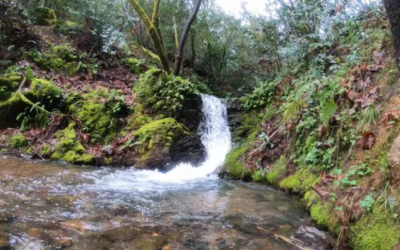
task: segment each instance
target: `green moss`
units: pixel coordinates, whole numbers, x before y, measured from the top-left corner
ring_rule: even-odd
[[[332,206],[327,204],[323,204],[321,203],[323,202],[319,201],[313,205],[312,206],[310,210],[311,214],[311,217],[316,221],[319,226],[323,226],[327,227],[329,223]]]
[[[298,192],[302,190],[301,186],[302,186],[301,176],[300,172],[297,172],[296,174],[289,176],[282,180],[279,185],[281,188],[294,191],[294,192]]]
[[[13,148],[17,149],[21,149],[28,146],[28,142],[23,134],[19,134],[10,138],[10,147]]]
[[[19,86],[22,80],[22,77],[20,76],[10,76],[8,77],[0,77],[0,86],[4,86],[5,87],[9,90],[13,91],[17,89],[18,89]]]
[[[233,128],[233,140],[235,143],[242,142],[247,138],[248,141],[251,136],[250,140],[253,141],[256,137],[258,135],[257,131],[255,131],[261,120],[258,117],[256,111],[251,111],[253,112],[240,114],[235,118],[239,120],[241,125],[237,128]]]
[[[42,149],[40,150],[40,154],[43,156],[50,156],[52,152],[52,149],[50,145],[49,144],[45,144],[47,145],[44,145]]]
[[[235,148],[228,154],[223,167],[223,172],[228,174],[230,178],[235,179],[247,179],[251,176],[251,172],[247,169],[245,167],[240,161],[240,159],[245,152],[247,151],[249,143],[255,140],[257,136],[258,132],[256,131],[255,131],[247,137],[244,143],[239,147]]]
[[[306,206],[310,208],[310,214],[313,220],[320,226],[328,229],[335,234],[339,236],[341,228],[337,215],[333,212],[333,204],[329,202],[322,202],[320,196],[313,190],[309,190],[304,194],[303,200]]]
[[[143,61],[140,60],[135,58],[128,58],[126,62],[128,66],[133,73],[138,74],[142,73],[145,69],[143,62]]]
[[[254,182],[259,183],[263,183],[267,182],[267,174],[266,170],[261,169],[259,170],[258,170],[254,173],[252,177],[253,181]]]
[[[63,44],[56,46],[55,45],[52,49],[52,54],[54,58],[57,58],[65,60],[67,62],[75,61],[77,57],[75,54],[76,52],[74,48],[69,44],[67,43],[68,44]]]
[[[183,136],[191,134],[189,130],[183,125],[179,123],[173,118],[168,118],[159,120],[148,123],[136,130],[133,134],[132,140],[128,141],[123,148],[138,147],[141,155],[142,155],[140,164],[139,162],[137,167],[145,166],[147,161],[153,157],[158,157],[154,154],[158,154],[161,152],[165,154],[168,154],[169,149],[173,141],[177,140]],[[172,135],[174,136],[167,136]]]
[[[119,122],[119,117],[124,115],[126,111],[126,104],[122,96],[123,94],[115,92],[111,92],[107,89],[99,89],[82,96],[76,94],[72,94],[66,99],[69,106],[69,111],[77,116],[83,124],[83,128],[85,132],[88,132],[92,135],[91,140],[92,143],[100,143],[105,144],[110,143],[118,136]]]
[[[34,21],[35,24],[38,25],[46,26],[54,24],[57,22],[57,18],[55,13],[52,9],[44,7],[41,7],[36,9],[32,12]]]
[[[377,249],[384,250],[391,250],[396,246],[400,239],[400,226],[398,222],[394,219],[394,215],[388,210],[380,204],[374,206],[373,212],[362,217],[355,225],[351,227],[351,237],[350,235],[351,242],[355,250],[373,250]]]
[[[12,95],[15,90],[17,90],[22,81],[22,77],[18,76],[12,76],[8,77],[0,77],[0,106],[1,104],[1,103],[8,100]]]
[[[298,171],[293,175],[287,177],[280,182],[279,186],[284,189],[290,190],[296,192],[298,192],[306,190],[314,186],[319,182],[320,179],[321,178],[317,176],[310,172],[310,170],[306,169],[307,170],[302,170]]]
[[[75,22],[67,21],[60,24],[60,32],[65,35],[74,35],[78,34],[84,30],[84,26]]]
[[[279,160],[273,165],[272,171],[268,172],[267,177],[268,182],[271,184],[277,184],[277,181],[280,176],[283,175],[286,170],[285,156],[281,156]]]
[[[240,161],[240,159],[245,152],[247,151],[248,146],[247,142],[246,144],[240,147],[238,147],[234,149],[229,153],[227,157],[223,169],[224,167],[224,172],[228,173],[231,179],[242,179],[244,175],[248,175],[249,173],[248,172]]]
[[[112,165],[113,161],[113,159],[111,158],[106,158],[104,159],[106,164],[108,165]]]
[[[51,159],[56,160],[64,161],[69,163],[78,164],[92,164],[94,160],[94,156],[87,154],[85,149],[78,140],[76,134],[75,128],[75,124],[71,123],[66,129],[58,133],[57,136],[59,144],[56,147],[55,152],[51,155]]]
[[[34,94],[38,97],[58,98],[62,97],[63,92],[60,88],[56,87],[53,82],[43,79],[36,78],[32,80],[31,88]]]
[[[7,153],[10,151],[8,149],[4,148],[0,150],[1,153]]]

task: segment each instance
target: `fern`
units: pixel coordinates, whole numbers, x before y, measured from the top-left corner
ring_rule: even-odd
[[[336,103],[335,103],[333,99],[328,100],[330,101],[325,102],[323,106],[321,108],[320,117],[321,121],[325,124],[328,124],[329,120],[336,112],[338,107]]]
[[[301,111],[302,106],[300,102],[294,100],[286,104],[284,113],[283,117],[283,121],[286,122],[290,121],[291,120],[297,116]]]
[[[295,84],[298,85],[302,82],[301,86],[299,87],[295,96],[296,99],[298,100],[304,96],[304,94],[308,92],[310,94],[314,92],[315,90],[315,82],[308,79],[301,79]]]

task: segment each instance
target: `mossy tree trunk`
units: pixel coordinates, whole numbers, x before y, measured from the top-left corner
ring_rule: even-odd
[[[168,74],[172,72],[171,71],[165,50],[162,36],[161,31],[159,27],[159,12],[160,8],[161,0],[155,0],[154,5],[152,19],[150,19],[141,6],[137,0],[130,0],[132,5],[144,23],[148,31],[154,46],[154,48],[159,58],[163,68]]]
[[[391,28],[393,34],[395,47],[396,51],[396,58],[399,71],[400,71],[400,1],[398,0],[383,0],[384,5],[390,22]]]
[[[180,74],[180,70],[182,65],[183,57],[185,43],[191,27],[199,11],[201,4],[202,0],[197,0],[195,7],[191,15],[186,24],[181,36],[178,49],[176,56],[174,68],[174,75],[178,75]]]

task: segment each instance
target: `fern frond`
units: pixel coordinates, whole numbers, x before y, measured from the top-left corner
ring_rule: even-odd
[[[300,102],[294,100],[290,102],[285,106],[285,110],[283,116],[283,121],[286,122],[290,121],[291,120],[297,116],[301,111],[302,106]]]
[[[338,108],[337,104],[335,103],[333,99],[328,100],[330,101],[325,102],[323,106],[321,107],[320,116],[321,121],[325,124],[328,124],[329,120],[336,112]]]
[[[314,81],[304,81],[300,87],[299,87],[295,96],[296,99],[298,100],[303,97],[305,93],[309,93],[310,94],[314,92],[316,88],[315,83]]]

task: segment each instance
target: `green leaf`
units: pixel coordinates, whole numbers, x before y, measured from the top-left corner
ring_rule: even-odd
[[[337,104],[335,103],[333,99],[330,99],[329,101],[324,104],[325,105],[321,107],[320,118],[323,123],[327,125],[329,121],[329,120],[336,112],[338,108]]]

